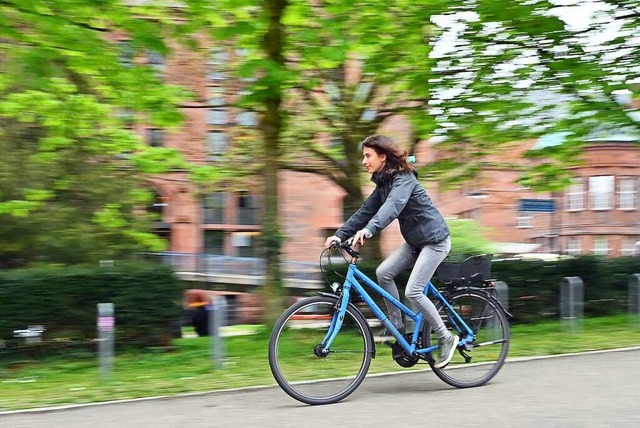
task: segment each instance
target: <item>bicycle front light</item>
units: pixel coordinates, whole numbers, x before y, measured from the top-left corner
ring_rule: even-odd
[[[337,282],[333,282],[331,285],[331,289],[336,293],[337,293],[341,286],[341,284]]]

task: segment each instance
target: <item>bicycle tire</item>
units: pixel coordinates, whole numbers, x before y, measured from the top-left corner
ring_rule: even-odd
[[[374,351],[373,337],[366,319],[358,309],[351,305],[347,308],[343,325],[330,348],[330,353],[324,357],[317,356],[314,350],[326,335],[332,319],[336,316],[337,297],[323,295],[304,299],[289,307],[276,321],[271,334],[268,351],[270,369],[278,385],[291,397],[304,403],[315,405],[335,403],[345,398],[355,391],[364,379],[369,368]]]
[[[459,346],[450,363],[442,368],[433,368],[434,358],[429,355],[427,359],[435,375],[449,385],[459,388],[465,388],[481,386],[493,378],[501,368],[507,358],[509,347],[509,325],[504,311],[496,299],[484,291],[470,288],[454,291],[446,297],[455,310],[473,331],[476,337],[466,350]],[[449,317],[448,311],[442,302],[436,302],[436,306],[446,326],[453,333],[464,337],[464,333],[456,331]],[[430,326],[426,323],[422,332],[426,348],[437,341]],[[470,361],[466,360],[462,354],[461,349],[470,357]]]

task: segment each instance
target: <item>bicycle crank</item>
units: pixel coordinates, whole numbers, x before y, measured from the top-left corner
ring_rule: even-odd
[[[391,345],[392,349],[392,357],[396,363],[402,367],[408,368],[414,366],[418,362],[419,358],[416,356],[409,355],[401,345],[396,341]],[[412,336],[409,334],[404,337],[410,341]]]

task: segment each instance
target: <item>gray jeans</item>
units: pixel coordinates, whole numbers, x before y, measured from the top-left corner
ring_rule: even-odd
[[[428,244],[421,249],[417,250],[405,243],[394,251],[391,255],[380,264],[376,270],[376,274],[379,285],[399,301],[399,293],[394,279],[397,274],[413,266],[405,291],[405,295],[409,301],[415,304],[430,325],[434,327],[434,332],[439,339],[446,338],[450,335],[432,301],[424,295],[424,287],[432,277],[436,269],[449,253],[451,249],[451,242],[449,237],[442,241],[434,244]],[[390,322],[399,329],[404,328],[404,324],[401,311],[387,300],[385,300]]]

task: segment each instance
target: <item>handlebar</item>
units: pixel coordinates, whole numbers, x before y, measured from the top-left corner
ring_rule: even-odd
[[[359,252],[353,249],[351,240],[347,240],[347,241],[341,243],[335,242],[337,241],[332,242],[329,248],[334,249],[339,249],[344,250],[352,257],[358,258],[359,256]]]

